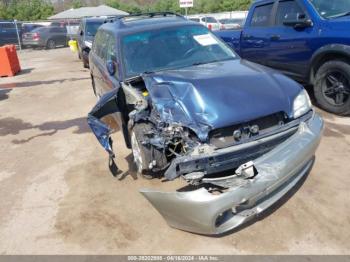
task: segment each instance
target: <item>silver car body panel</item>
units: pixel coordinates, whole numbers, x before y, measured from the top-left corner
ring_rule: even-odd
[[[315,113],[312,118],[305,122],[301,123],[296,133],[285,141],[266,154],[256,159],[252,160],[258,173],[254,178],[244,180],[244,183],[232,183],[232,186],[225,192],[218,195],[211,194],[207,189],[203,188],[187,192],[161,192],[156,190],[146,189],[141,189],[140,191],[160,213],[170,226],[183,230],[203,234],[220,234],[233,229],[243,224],[265,210],[276,202],[292,188],[294,187],[301,178],[307,174],[312,165],[315,152],[318,146],[323,130],[323,121],[319,115]],[[238,178],[232,176],[233,180]]]

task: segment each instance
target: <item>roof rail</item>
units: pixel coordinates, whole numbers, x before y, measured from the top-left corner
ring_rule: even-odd
[[[120,16],[113,19],[114,21],[123,20],[129,18],[150,18],[159,17],[174,16],[185,19],[183,16],[176,13],[170,12],[149,12],[147,13],[140,13],[128,15]]]
[[[183,16],[173,12],[147,12],[145,13],[138,13],[129,15],[121,16],[120,19],[132,17],[140,17],[144,16],[147,17],[152,18],[156,16],[165,16],[163,17],[170,16],[176,16],[184,18],[183,17]]]

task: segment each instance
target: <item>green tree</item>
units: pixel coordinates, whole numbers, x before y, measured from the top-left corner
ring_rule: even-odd
[[[82,1],[80,0],[73,0],[72,4],[72,8],[76,9],[82,7],[83,7]]]
[[[228,11],[243,10],[247,10],[253,1],[254,0],[194,0],[194,7],[188,10],[190,14],[199,13],[210,13]],[[153,5],[146,7],[152,11],[171,11],[180,13],[184,13],[184,10],[179,7],[179,0],[158,0]]]
[[[114,8],[127,12],[131,14],[136,13],[141,13],[142,11],[142,9],[138,6],[134,4],[129,4],[123,3],[117,0],[107,0],[106,2],[106,6],[107,5]]]
[[[7,4],[0,3],[0,18],[5,19],[15,19],[24,21],[44,19],[53,14],[53,7],[51,3],[44,0],[14,0]]]

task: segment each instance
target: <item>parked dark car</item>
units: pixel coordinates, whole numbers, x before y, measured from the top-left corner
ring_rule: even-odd
[[[335,114],[344,115],[350,114],[350,36],[349,32],[350,24],[350,0],[331,1],[327,0],[262,0],[254,2],[251,7],[243,30],[217,32],[218,36],[225,40],[242,58],[277,69],[296,80],[306,84],[314,85],[314,95],[318,104],[324,109]]]
[[[100,99],[88,115],[88,122],[97,139],[109,154],[110,168],[114,175],[118,175],[118,169],[115,163],[111,137],[112,129],[104,117],[111,114],[124,136],[126,146],[131,148],[138,173],[152,177],[162,175],[169,181],[181,177],[189,184],[176,192],[162,192],[143,188],[141,192],[173,227],[188,231],[205,234],[219,234],[237,227],[259,214],[278,200],[306,175],[312,166],[315,152],[321,137],[323,122],[319,115],[313,110],[307,93],[301,85],[281,74],[254,63],[243,60],[221,40],[204,26],[179,16],[167,13],[155,13],[124,18],[102,25],[97,32],[89,57],[93,90]]]
[[[84,68],[88,68],[89,66],[89,58],[88,58],[91,47],[96,33],[98,29],[106,20],[106,18],[85,18],[81,20],[78,31],[78,39],[77,37],[78,45],[78,55],[81,60],[82,58]]]
[[[67,46],[68,42],[67,36],[67,32],[65,27],[54,27],[50,26],[48,27],[40,27],[35,29],[28,33],[23,34],[23,45],[25,46],[36,47],[44,47],[48,49],[53,49],[57,47],[58,46]]]
[[[17,34],[16,25],[14,21],[2,20],[0,20],[0,46],[7,44],[13,44],[18,45],[18,38],[19,36],[21,42],[21,36],[22,32],[21,25],[20,23],[17,24],[18,34],[17,36]]]

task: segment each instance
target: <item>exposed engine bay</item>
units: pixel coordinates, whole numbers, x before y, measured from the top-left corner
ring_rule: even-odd
[[[173,85],[145,75],[122,83],[120,89],[111,91],[101,98],[100,106],[95,107],[89,115],[89,123],[93,130],[100,126],[104,128],[94,134],[106,132],[107,133],[97,138],[113,158],[114,153],[110,144],[110,132],[109,127],[98,119],[110,113],[116,113],[115,119],[122,128],[126,144],[133,151],[134,159],[138,172],[149,177],[162,173],[170,181],[181,176],[190,184],[196,185],[201,184],[210,184],[225,188],[232,186],[232,181],[228,184],[226,177],[228,172],[231,178],[233,173],[239,180],[252,178],[258,173],[254,165],[253,160],[263,155],[287,139],[295,133],[301,121],[311,117],[310,113],[301,119],[290,121],[287,115],[280,112],[251,121],[240,123],[227,127],[215,129],[203,121],[191,121],[190,117],[186,114],[186,110],[166,86]],[[197,114],[197,118],[206,118],[206,111]],[[187,91],[192,87],[182,88],[187,93],[194,93]],[[183,87],[189,83],[175,83]],[[198,95],[192,97],[200,99]]]
[[[127,147],[131,148],[138,173],[148,177],[163,176],[169,181],[181,176],[187,183],[189,188],[182,188],[174,192],[161,192],[156,190],[144,189],[139,190],[151,203],[172,227],[203,234],[219,234],[235,228],[261,213],[278,200],[306,175],[312,166],[315,151],[319,143],[323,128],[323,120],[312,110],[297,118],[292,118],[281,110],[256,118],[249,117],[250,113],[256,115],[260,107],[264,107],[264,103],[256,104],[252,112],[240,112],[232,116],[235,112],[221,110],[231,107],[231,100],[220,99],[222,104],[211,107],[205,94],[191,83],[178,81],[165,81],[159,76],[144,75],[122,83],[119,89],[114,89],[102,96],[88,116],[88,122],[98,140],[110,155],[110,169],[113,175],[118,175],[118,169],[114,161],[115,156],[110,135],[113,131],[102,119],[111,113],[122,130]],[[248,116],[246,121],[242,121],[244,116]],[[232,125],[223,125],[228,121]],[[235,123],[232,119],[239,119]],[[205,92],[216,92],[211,90]]]
[[[309,96],[302,86],[278,72],[239,58],[207,29],[180,19],[181,27],[165,24],[156,29],[149,27],[127,34],[127,29],[114,32],[121,38],[121,45],[117,44],[116,59],[107,62],[106,69],[96,64],[96,70],[92,69],[94,92],[101,97],[88,116],[88,122],[97,139],[109,154],[109,168],[115,176],[119,173],[114,160],[115,156],[111,135],[113,129],[103,120],[106,115],[112,115],[123,134],[126,146],[130,148],[139,174],[149,177],[164,177],[163,181],[171,181],[177,178],[185,179],[186,186],[173,192],[162,192],[155,189],[139,189],[145,198],[152,204],[172,227],[203,234],[219,234],[237,227],[265,210],[280,199],[304,177],[312,166],[315,153],[322,134],[323,121],[313,109]],[[116,29],[111,27],[108,32]]]

